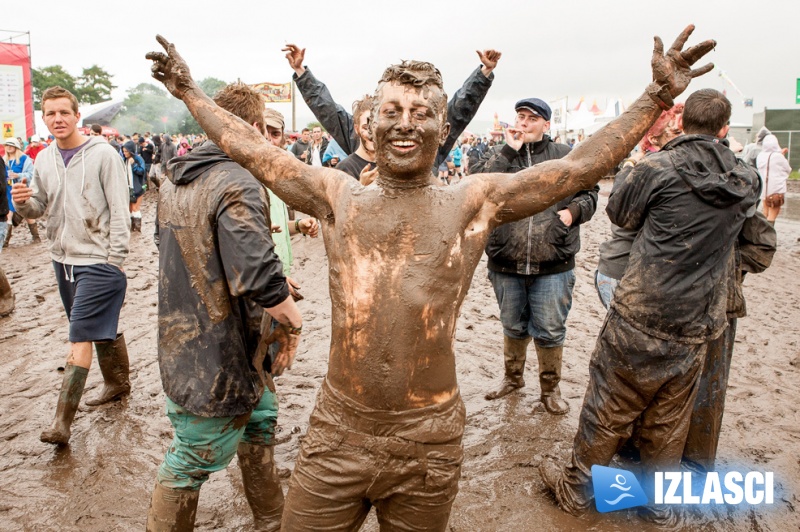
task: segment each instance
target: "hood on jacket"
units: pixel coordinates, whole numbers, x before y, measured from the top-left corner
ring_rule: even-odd
[[[216,144],[211,141],[207,141],[199,147],[183,156],[172,158],[167,165],[170,172],[168,176],[171,182],[177,186],[188,184],[215,165],[233,161]]]
[[[765,136],[762,144],[762,153],[777,153],[781,152],[781,148],[778,141],[777,136],[770,134]]]
[[[684,181],[703,202],[718,208],[725,208],[739,203],[746,198],[753,198],[753,191],[758,185],[759,180],[755,176],[754,171],[735,157],[724,141],[708,135],[693,134],[680,136],[666,144],[661,151],[667,152],[675,169]]]
[[[136,147],[135,143],[131,140],[128,140],[130,141],[126,141],[123,145],[122,148],[126,150],[130,153],[132,154],[136,154]]]

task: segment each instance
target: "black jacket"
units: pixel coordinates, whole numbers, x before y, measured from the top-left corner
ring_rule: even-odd
[[[185,156],[173,159],[169,164],[170,176],[160,189],[158,220],[160,228],[159,263],[159,328],[158,351],[161,378],[166,395],[193,414],[208,417],[236,416],[252,411],[263,393],[262,368],[255,368],[252,361],[258,344],[263,309],[282,303],[290,294],[270,234],[269,205],[265,189],[243,168],[234,162],[212,142],[208,141]]]
[[[312,140],[308,145],[305,152],[306,153],[306,157],[304,162],[309,165],[312,165],[313,161],[313,148],[314,144]],[[328,146],[329,142],[327,138],[323,137],[321,140],[320,148],[319,151],[320,163],[322,163],[323,158]]]
[[[580,225],[590,220],[596,209],[599,187],[579,192],[562,200],[543,211],[525,219],[503,225],[494,230],[490,236],[486,248],[489,269],[498,272],[525,275],[541,275],[559,273],[573,269],[575,265],[574,257],[580,249]],[[569,146],[554,143],[547,135],[540,142],[524,144],[518,152],[506,144],[493,147],[470,169],[470,173],[515,173],[523,169],[545,161],[564,157],[570,150]],[[568,208],[573,218],[573,224],[568,227],[562,222],[557,212]]]
[[[625,179],[616,182],[606,209],[611,222],[625,229],[641,231],[632,244],[628,267],[614,295],[612,306],[630,324],[651,336],[686,343],[702,343],[716,338],[727,325],[726,313],[731,254],[734,242],[748,216],[753,216],[760,189],[758,174],[736,158],[726,146],[713,137],[702,135],[685,135],[671,141],[659,152],[649,156],[632,170]]]
[[[293,79],[308,106],[325,129],[339,145],[346,154],[350,155],[358,148],[360,140],[355,131],[353,117],[348,111],[334,101],[332,96],[326,85],[313,76],[307,66],[306,71],[299,77],[293,73]],[[461,134],[472,120],[489,89],[494,78],[493,72],[487,79],[478,67],[467,79],[451,98],[448,103],[447,112],[447,120],[451,126],[450,133],[444,144],[439,148],[434,166],[435,169],[444,161]]]

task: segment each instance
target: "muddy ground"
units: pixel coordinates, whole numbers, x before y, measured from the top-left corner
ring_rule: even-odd
[[[131,354],[133,393],[128,400],[92,409],[82,407],[73,426],[71,445],[63,450],[39,442],[38,435],[51,422],[61,378],[56,368],[65,362],[68,329],[45,244],[32,245],[27,230],[18,231],[0,258],[17,296],[17,311],[0,324],[0,530],[110,531],[143,529],[156,469],[173,434],[166,416],[156,356],[157,252],[151,238],[154,196],[147,194],[144,209],[144,233],[132,236],[132,253],[125,266],[130,284],[120,320]],[[484,393],[498,383],[502,372],[502,335],[495,298],[486,276],[485,260],[478,268],[462,310],[456,344],[459,379],[468,414],[463,475],[449,525],[452,531],[495,530],[651,530],[628,511],[574,518],[559,511],[545,491],[536,467],[544,455],[563,457],[570,449],[587,380],[587,363],[605,314],[592,283],[599,243],[607,237],[608,221],[603,211],[609,186],[605,184],[598,215],[583,228],[583,250],[579,255],[573,309],[569,317],[562,391],[573,409],[565,418],[534,411],[539,395],[534,363],[527,363],[528,387],[494,403],[483,400]],[[721,466],[775,472],[776,485],[774,505],[689,513],[686,529],[715,530],[800,530],[800,328],[800,223],[782,215],[778,223],[780,249],[769,271],[745,280],[750,317],[740,320],[719,454]],[[329,344],[330,306],[323,242],[295,237],[294,277],[301,282],[306,299],[299,304],[305,318],[303,341],[293,370],[276,380],[280,401],[280,442],[276,458],[288,477],[318,389],[325,372]],[[227,471],[216,474],[203,488],[197,522],[199,530],[251,530],[251,520],[235,459]],[[91,370],[85,397],[95,394],[102,379],[96,366]],[[788,215],[800,219],[800,195],[791,194]],[[363,529],[378,530],[373,513]]]

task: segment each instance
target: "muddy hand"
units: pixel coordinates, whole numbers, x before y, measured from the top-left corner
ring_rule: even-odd
[[[195,87],[195,83],[191,76],[189,68],[184,60],[175,48],[175,46],[159,34],[155,37],[167,53],[159,52],[150,52],[145,55],[146,59],[152,60],[153,64],[151,68],[152,77],[164,84],[169,92],[178,99],[182,99],[185,93],[189,90]]]
[[[655,43],[652,60],[653,80],[662,87],[657,96],[668,106],[673,106],[672,98],[679,95],[686,89],[693,78],[700,76],[712,70],[714,66],[711,62],[702,67],[695,69],[691,68],[696,62],[716,46],[716,41],[708,40],[684,50],[683,47],[694,30],[694,25],[689,25],[681,33],[665,54],[662,40],[657,35],[654,39]]]
[[[276,341],[279,343],[279,350],[272,364],[271,373],[274,377],[282,374],[285,369],[291,369],[296,353],[300,338],[300,334],[290,334],[288,327],[280,323],[265,342],[268,345]]]

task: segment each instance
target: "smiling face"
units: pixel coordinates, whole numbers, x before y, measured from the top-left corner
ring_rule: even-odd
[[[381,86],[376,94],[377,104],[370,130],[375,146],[377,164],[383,174],[389,177],[409,179],[422,176],[430,176],[438,148],[445,140],[449,132],[449,124],[443,123],[444,115],[444,94],[438,87],[427,85],[419,88],[395,83],[386,83]]]

